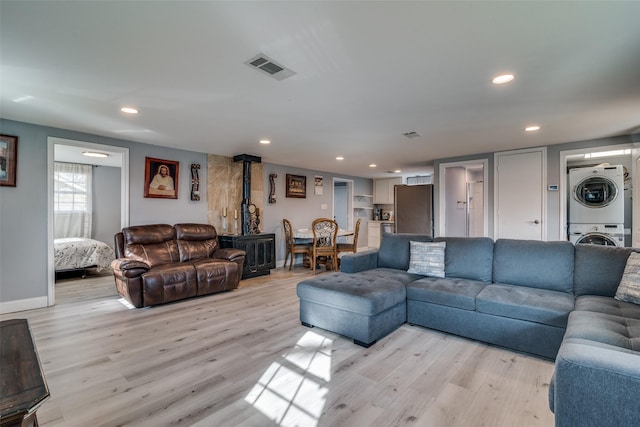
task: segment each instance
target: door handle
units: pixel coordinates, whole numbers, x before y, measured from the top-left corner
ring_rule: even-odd
[[[530,221],[531,223],[536,224],[540,224],[540,221],[536,219],[537,220]]]

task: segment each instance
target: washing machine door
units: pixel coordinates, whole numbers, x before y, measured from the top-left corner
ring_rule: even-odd
[[[615,200],[618,195],[618,188],[612,180],[604,176],[597,176],[595,177],[588,177],[580,181],[575,187],[573,194],[574,199],[583,206],[590,208],[601,208],[609,205]]]
[[[604,234],[598,233],[589,233],[579,238],[576,242],[576,244],[588,244],[608,246],[618,246],[615,240],[610,236]]]

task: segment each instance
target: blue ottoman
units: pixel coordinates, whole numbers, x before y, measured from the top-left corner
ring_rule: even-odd
[[[361,273],[351,274],[336,272],[302,281],[297,286],[297,294],[300,300],[300,319],[303,325],[309,327],[317,327],[349,337],[358,345],[368,347],[406,322],[406,290],[403,282],[391,280],[383,275]]]

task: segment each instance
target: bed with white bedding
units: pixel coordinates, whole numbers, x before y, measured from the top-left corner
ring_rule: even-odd
[[[103,242],[97,240],[86,238],[72,238],[60,238],[54,240],[54,248],[55,272],[78,270],[83,270],[94,266],[98,272],[104,269],[110,269],[111,261],[115,259],[115,255],[113,249]]]

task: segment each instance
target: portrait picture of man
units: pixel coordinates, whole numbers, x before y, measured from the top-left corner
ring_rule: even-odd
[[[0,135],[0,186],[7,186],[16,187],[17,149],[18,137],[7,135]]]
[[[145,187],[144,196],[154,198],[170,198],[177,199],[179,162],[146,157],[145,168]]]

